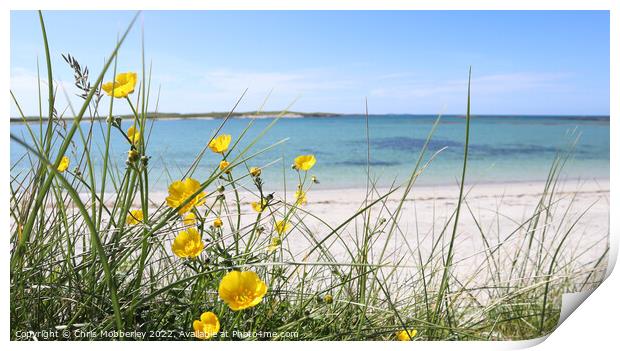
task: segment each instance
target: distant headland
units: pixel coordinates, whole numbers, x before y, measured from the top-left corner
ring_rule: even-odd
[[[248,111],[244,112],[216,112],[194,113],[181,113],[149,112],[146,117],[150,120],[176,120],[223,119],[230,115],[231,118],[248,118],[261,119],[274,118],[279,117],[288,119],[301,118],[322,118],[356,116],[363,116],[362,114],[342,113],[318,112],[278,111]],[[508,120],[513,119],[533,118],[557,120],[580,120],[609,122],[609,115],[526,115],[504,114],[483,114],[472,116],[476,118],[500,118]],[[408,117],[437,118],[434,114],[389,113],[387,114],[370,114],[375,117],[380,116],[387,117],[391,116]],[[48,117],[30,116],[24,117],[10,117],[10,123],[24,123],[37,122],[42,120],[46,121]],[[86,116],[83,120],[105,120],[107,116]],[[466,117],[461,114],[448,114],[442,116],[445,118],[456,118],[463,119]],[[133,119],[134,115],[114,115],[114,118],[129,119]],[[58,118],[63,121],[69,121],[73,118],[65,116]]]

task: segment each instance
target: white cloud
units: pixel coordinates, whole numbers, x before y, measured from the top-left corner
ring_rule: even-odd
[[[472,77],[472,91],[482,94],[499,94],[522,91],[530,89],[535,89],[540,90],[565,88],[561,81],[570,75],[563,73],[540,73],[521,72],[517,73],[495,74],[476,77]],[[404,83],[387,84],[371,90],[371,96],[378,97],[405,98],[423,98],[444,95],[450,95],[455,93],[462,94],[467,91],[467,80],[432,81],[415,81]]]
[[[299,93],[307,93],[319,90],[340,90],[349,88],[354,86],[354,81],[346,79],[338,78],[332,73],[320,70],[312,70],[292,72],[261,72],[239,71],[228,69],[218,69],[206,73],[201,77],[205,85],[217,92],[237,92],[246,88],[261,90],[293,91]]]

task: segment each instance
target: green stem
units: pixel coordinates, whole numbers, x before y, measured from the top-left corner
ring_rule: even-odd
[[[136,20],[139,13],[137,13],[132,20],[130,24],[115,48],[112,54],[105,63],[104,67],[86,98],[79,112],[59,149],[57,156],[51,167],[55,170],[60,163],[67,149],[72,141],[74,135],[96,91],[96,87],[100,85],[104,76],[116,55],[120,47]],[[51,172],[45,179],[44,183],[38,192],[34,204],[34,206],[29,215],[23,230],[22,240],[18,242],[18,245],[11,260],[11,272],[16,267],[24,253],[25,245],[28,242],[38,213],[41,208],[45,198],[51,185],[56,172]],[[53,84],[50,80],[49,85]],[[51,69],[51,63],[49,68]]]
[[[434,324],[436,321],[441,310],[441,306],[445,295],[445,292],[448,286],[449,274],[452,262],[454,245],[458,225],[460,210],[463,199],[464,185],[467,166],[468,152],[470,129],[470,104],[471,82],[471,66],[469,70],[467,106],[466,123],[465,137],[464,157],[460,184],[459,195],[452,233],[449,245],[446,262],[443,270],[442,277],[435,305],[435,310],[431,320]]]
[[[105,276],[109,287],[117,330],[122,332],[123,328],[123,322],[121,316],[120,306],[118,300],[115,280],[112,274],[106,254],[100,238],[93,222],[90,217],[89,213],[85,206],[81,200],[78,193],[72,188],[70,183],[66,179],[57,169],[53,164],[42,155],[21,140],[11,135],[11,139],[23,146],[38,157],[57,177],[64,186],[69,195],[80,212],[84,221],[88,228],[99,258],[101,261]]]

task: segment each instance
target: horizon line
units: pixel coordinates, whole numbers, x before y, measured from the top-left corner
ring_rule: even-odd
[[[229,114],[233,117],[241,115],[246,116],[255,114],[259,111],[244,111],[240,112],[232,111],[212,111],[210,112],[147,112],[147,117],[152,116],[156,117],[160,115],[164,118],[167,116],[179,116],[180,120],[184,115],[188,118],[197,117],[215,117],[210,115],[225,115]],[[479,114],[473,113],[470,115],[481,117],[605,117],[610,118],[610,114],[551,114],[547,113],[539,114],[530,113],[526,114],[514,113],[481,113]],[[262,117],[279,114],[283,114],[283,116],[294,114],[302,114],[302,117],[317,117],[321,116],[325,118],[345,116],[363,116],[367,114],[359,113],[320,112],[290,111],[283,113],[285,111],[261,111],[258,115]],[[435,113],[387,112],[389,113],[368,113],[369,116],[464,116],[466,113],[445,113],[441,114]],[[32,115],[30,116],[19,117],[9,116],[10,120],[14,121],[38,119],[47,120],[48,116],[40,116]],[[126,114],[118,114],[114,117],[127,118],[133,118],[133,115]],[[74,118],[68,116],[66,117],[57,117],[60,119],[69,120]],[[108,116],[100,116],[95,119],[104,119]]]

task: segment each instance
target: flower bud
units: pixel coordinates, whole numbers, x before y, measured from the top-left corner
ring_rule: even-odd
[[[333,296],[329,294],[328,294],[323,297],[323,302],[327,303],[328,304],[334,303],[333,302]]]
[[[261,168],[256,167],[252,167],[251,169],[250,167],[250,173],[253,177],[257,177],[261,175]]]
[[[220,228],[223,224],[223,220],[222,222],[221,218],[218,217],[214,220],[213,225],[216,228]]]

